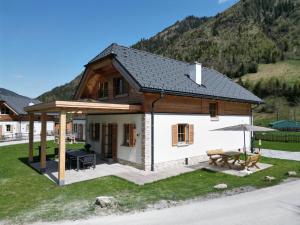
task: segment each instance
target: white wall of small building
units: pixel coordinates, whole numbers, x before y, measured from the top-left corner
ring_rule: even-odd
[[[22,135],[28,135],[29,131],[29,121],[1,121],[0,124],[1,127],[2,125],[2,135],[10,135],[18,133],[22,133]],[[35,135],[39,135],[41,131],[41,122],[39,121],[35,121],[34,124],[34,133]],[[54,132],[54,121],[47,121],[47,132],[49,133]],[[6,128],[7,125],[11,125],[11,131],[7,131]]]
[[[251,124],[251,116],[241,116],[237,115],[227,116],[219,116],[218,120],[212,121],[209,115],[198,115],[194,114],[189,115],[177,114],[158,114],[156,113],[154,117],[154,125],[155,129],[154,136],[154,146],[155,152],[154,163],[160,163],[198,156],[202,155],[206,155],[206,151],[214,149],[232,150],[243,149],[243,131],[211,131],[218,128],[219,128],[241,124]],[[194,144],[183,146],[172,146],[172,124],[194,124]],[[251,140],[250,132],[246,132],[246,147],[249,148]]]
[[[114,123],[118,124],[117,145],[117,158],[120,159],[139,164],[143,163],[142,162],[141,154],[142,144],[142,137],[141,133],[142,125],[142,114],[117,114],[113,115],[87,115],[87,121],[86,125],[87,129],[86,136],[86,142],[92,145],[92,150],[96,151],[97,153],[101,153],[101,127],[100,130],[100,137],[99,141],[94,141],[90,140],[89,133],[89,123],[98,123],[103,124]],[[136,141],[136,145],[137,146],[133,147],[123,146],[124,138],[124,124],[128,124],[130,123],[135,124],[137,133]]]

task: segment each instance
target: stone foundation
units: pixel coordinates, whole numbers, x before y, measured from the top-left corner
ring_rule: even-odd
[[[207,155],[199,155],[201,156],[188,157],[187,160],[188,164],[186,164],[186,158],[181,159],[177,160],[170,161],[159,163],[154,164],[155,171],[156,170],[162,170],[169,167],[183,166],[186,165],[194,165],[203,162],[208,161],[208,159]]]
[[[121,164],[131,166],[141,170],[144,170],[144,166],[143,164],[139,164],[134,162],[132,162],[125,160],[121,159],[117,159],[117,162]]]

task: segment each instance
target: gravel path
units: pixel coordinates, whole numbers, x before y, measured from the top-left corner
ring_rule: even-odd
[[[262,156],[268,157],[272,158],[283,159],[291,160],[300,161],[300,143],[299,145],[299,152],[292,152],[276,150],[265,149],[261,149],[261,152]]]

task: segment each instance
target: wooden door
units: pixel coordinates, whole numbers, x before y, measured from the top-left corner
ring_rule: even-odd
[[[0,141],[2,138],[2,125],[0,125]]]
[[[112,144],[112,148],[111,146],[112,152],[112,156],[113,160],[117,160],[117,145],[118,147],[117,142],[117,124],[112,124],[111,129],[112,129],[111,136],[112,142],[111,142]]]
[[[108,158],[112,158],[113,160],[117,160],[117,124],[108,124],[108,135],[107,152],[106,157]]]

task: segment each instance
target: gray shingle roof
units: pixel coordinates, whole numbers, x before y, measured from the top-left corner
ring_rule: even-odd
[[[17,94],[13,92],[3,88],[0,88],[0,101],[3,101],[17,113],[21,115],[24,114],[28,114],[24,111],[24,107],[27,106],[28,106],[29,103],[35,103],[33,104],[41,103],[39,100],[33,99],[23,96]]]
[[[112,44],[89,62],[89,64],[109,55],[112,55],[129,73],[143,90],[161,91],[162,89],[167,93],[171,93],[190,96],[204,96],[214,98],[223,98],[257,103],[261,103],[262,100],[224,75],[213,69],[202,67],[202,84],[201,86],[196,83],[187,76],[190,64],[185,62],[180,61],[164,57],[147,52],[114,44]]]

